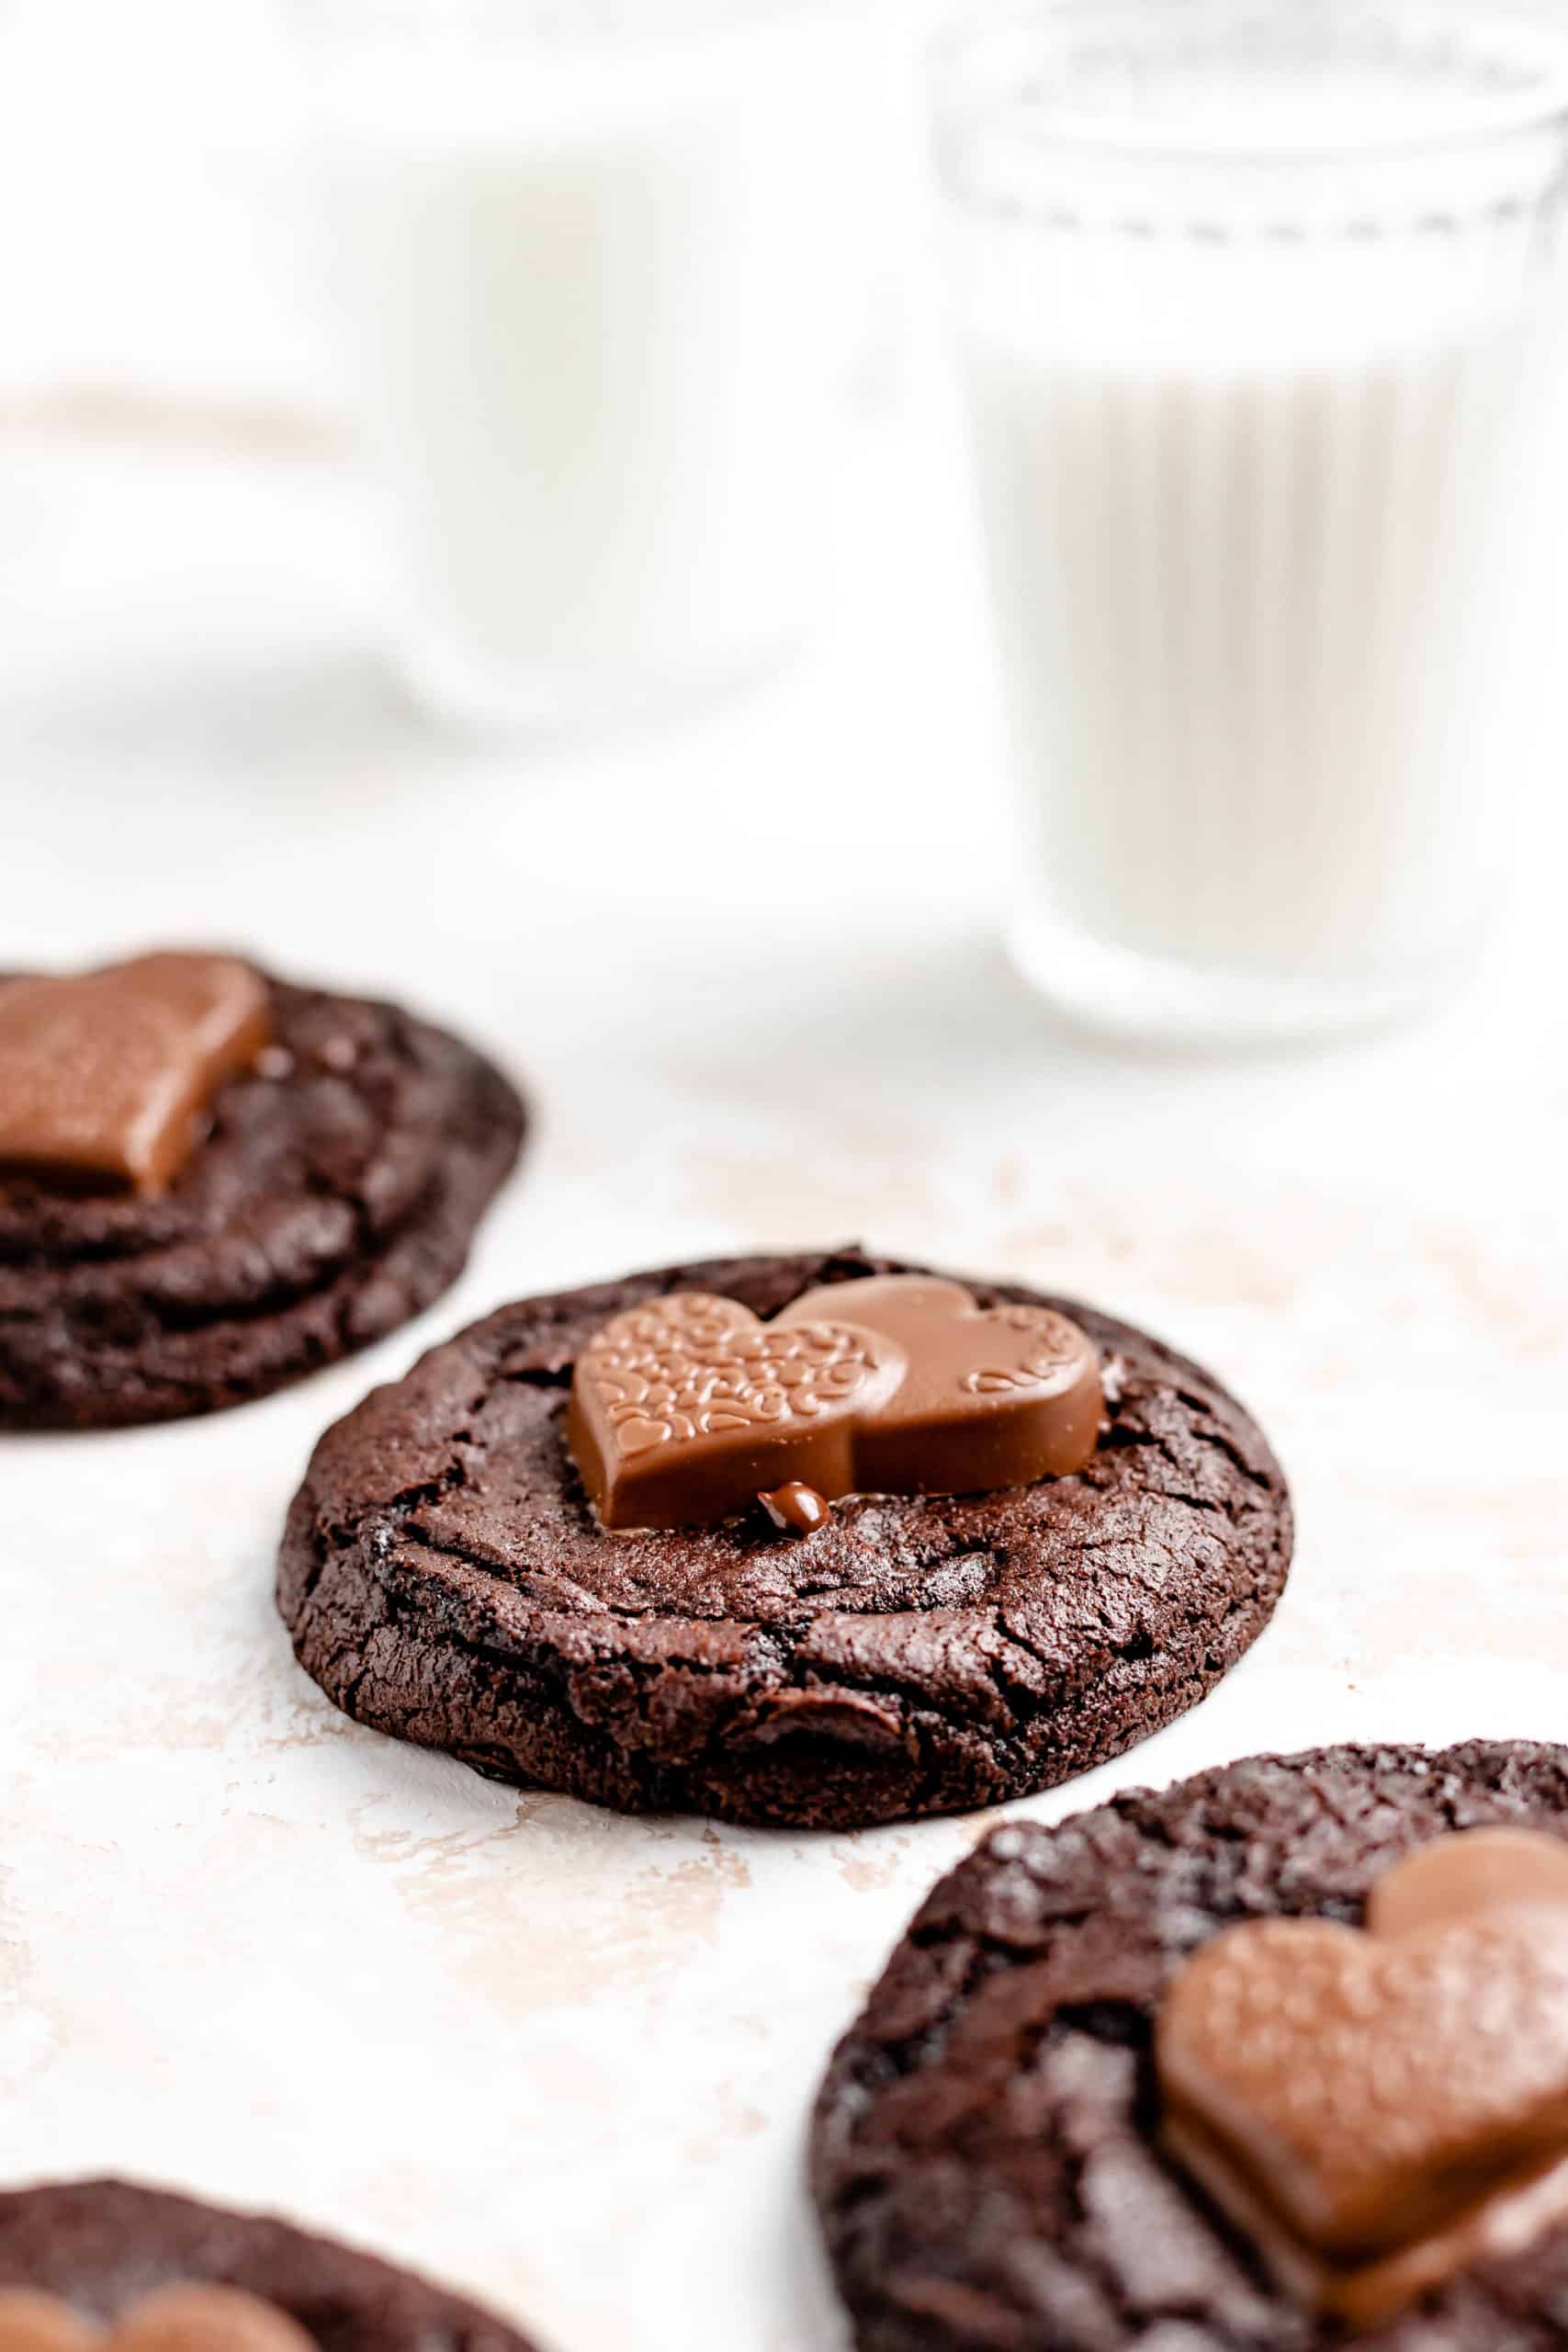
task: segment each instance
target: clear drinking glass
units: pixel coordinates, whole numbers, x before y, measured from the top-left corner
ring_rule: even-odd
[[[546,724],[620,713],[743,672],[787,648],[821,599],[828,508],[854,306],[850,287],[852,76],[836,72],[852,47],[829,0],[301,0],[311,49],[330,281],[345,322],[367,441],[405,557],[404,667],[430,700],[480,725]]]
[[[1039,989],[1079,1014],[1126,1030],[1213,1037],[1310,1032],[1385,1016],[1419,1003],[1465,968],[1496,896],[1513,775],[1529,755],[1551,619],[1537,557],[1542,515],[1561,510],[1568,411],[1560,404],[1568,110],[1568,10],[1476,0],[1043,0],[968,16],[944,36],[933,62],[936,150],[953,227],[964,365],[1026,828],[1014,952]]]

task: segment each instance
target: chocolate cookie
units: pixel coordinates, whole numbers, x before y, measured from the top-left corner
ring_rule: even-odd
[[[274,2218],[238,2213],[164,2192],[112,2180],[58,2183],[0,2194],[0,2293],[25,2289],[58,2297],[86,2318],[113,2323],[158,2289],[187,2281],[238,2289],[276,2308],[328,2352],[531,2352],[521,2334],[472,2303],[403,2270]]]
[[[811,2174],[831,2257],[865,2352],[1317,2352],[1346,2341],[1339,2324],[1308,2316],[1161,2144],[1151,2040],[1162,2000],[1188,1957],[1227,1926],[1275,1917],[1360,1924],[1369,1890],[1396,1860],[1443,1833],[1498,1824],[1568,1836],[1568,1748],[1477,1742],[1443,1752],[1352,1747],[1234,1764],[1159,1792],[1136,1790],[1053,1828],[1014,1822],[996,1831],[931,1894],[834,2060],[816,2113]],[[1560,2352],[1568,2342],[1568,2227],[1555,2226],[1525,2251],[1490,2257],[1356,2340],[1380,2352]]]
[[[576,1356],[610,1318],[640,1302],[694,1290],[738,1301],[771,1319],[817,1285],[904,1270],[850,1250],[682,1266],[506,1307],[426,1356],[402,1383],[378,1390],[322,1438],[290,1514],[280,1561],[279,1604],[302,1664],[339,1706],[376,1728],[451,1752],[494,1778],[558,1789],[626,1810],[693,1809],[743,1822],[838,1827],[996,1803],[1054,1783],[1114,1755],[1197,1702],[1258,1634],[1280,1595],[1291,1552],[1291,1516],[1281,1474],[1258,1428],[1209,1375],[1142,1334],[1085,1308],[1067,1307],[1100,1348],[1107,1370],[1111,1425],[1078,1474],[987,1495],[850,1498],[806,1538],[781,1530],[761,1502],[718,1526],[607,1534],[592,1510],[562,1430]],[[972,1283],[979,1303],[1059,1306],[1022,1289]]]
[[[505,1080],[463,1044],[395,1007],[272,980],[265,989],[269,1041],[206,1102],[204,1137],[159,1192],[81,1191],[13,1164],[0,1177],[0,1426],[15,1429],[92,1428],[149,1421],[219,1409],[265,1393],[380,1338],[427,1306],[460,1272],[478,1220],[514,1160],[525,1124],[522,1104]]]

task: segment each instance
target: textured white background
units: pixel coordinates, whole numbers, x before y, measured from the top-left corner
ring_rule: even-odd
[[[1516,919],[1472,996],[1418,1032],[1321,1057],[1204,1063],[1117,1054],[1058,1032],[1010,980],[990,940],[1006,847],[983,623],[944,414],[912,366],[899,404],[862,425],[820,636],[788,676],[655,736],[505,753],[453,744],[409,713],[380,672],[384,572],[330,433],[240,432],[188,408],[126,432],[66,428],[52,388],[68,379],[268,402],[320,389],[318,351],[258,261],[245,305],[172,236],[119,312],[39,269],[0,438],[0,909],[6,960],[84,958],[151,939],[210,935],[306,973],[399,991],[465,1028],[527,1075],[541,1116],[533,1151],[456,1295],[370,1357],[228,1418],[142,1434],[0,1444],[0,2178],[109,2167],[290,2211],[434,2269],[530,2321],[554,2352],[832,2352],[840,2341],[798,2186],[803,2115],[829,2047],[922,1890],[986,1826],[972,1820],[819,1840],[615,1820],[551,1797],[515,1795],[351,1727],[296,1673],[269,1603],[280,1514],[319,1428],[435,1337],[505,1296],[691,1251],[850,1238],[1083,1292],[1208,1359],[1260,1413],[1294,1478],[1303,1521],[1298,1568],[1276,1629],[1197,1715],[1077,1788],[1019,1809],[1048,1818],[1129,1781],[1322,1737],[1560,1734],[1568,1723],[1564,1424],[1568,1395],[1562,783],[1543,771]],[[237,164],[224,236],[277,232]],[[214,339],[194,331],[198,285],[228,319]],[[62,234],[85,233],[79,185]]]

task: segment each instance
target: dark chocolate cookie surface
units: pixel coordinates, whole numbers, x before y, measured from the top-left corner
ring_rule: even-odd
[[[970,1283],[978,1301],[1064,1305],[1102,1348],[1112,1372],[1111,1429],[1080,1476],[975,1498],[852,1498],[804,1542],[775,1531],[761,1508],[713,1530],[606,1535],[595,1521],[563,1440],[564,1413],[575,1354],[612,1314],[677,1289],[721,1292],[770,1317],[817,1284],[905,1268],[848,1250],[686,1265],[506,1307],[426,1356],[400,1384],[377,1391],[321,1440],[290,1514],[280,1561],[279,1604],[302,1665],[344,1711],[385,1732],[447,1750],[494,1777],[565,1791],[626,1810],[691,1809],[744,1822],[834,1827],[978,1806],[1055,1783],[1120,1751],[1195,1702],[1258,1634],[1280,1595],[1289,1561],[1292,1521],[1281,1473],[1255,1424],[1208,1375],[1148,1338],[1089,1310],[1018,1288]]]
[[[329,2352],[532,2352],[519,2332],[466,2300],[375,2257],[317,2236],[273,2217],[235,2212],[176,2195],[110,2179],[59,2183],[0,2193],[0,2290],[27,2288],[59,2296],[87,2318],[111,2322],[142,2297],[162,2287],[190,2281],[239,2288],[278,2307]]]
[[[811,2176],[830,2255],[863,2352],[1315,2352],[1346,2341],[1340,2330],[1308,2319],[1276,2291],[1258,2258],[1156,2148],[1151,2033],[1162,1990],[1189,1954],[1226,1925],[1272,1915],[1359,1922],[1370,1884],[1404,1851],[1448,1831],[1503,1823],[1568,1836],[1568,1748],[1477,1742],[1442,1752],[1348,1747],[1246,1761],[1156,1792],[1137,1789],[1054,1828],[1012,1822],[995,1832],[931,1894],[835,2058],[816,2113]],[[1568,2231],[1559,2229],[1529,2250],[1478,2267],[1359,2344],[1377,2352],[1556,2352],[1568,2344]]]
[[[264,1394],[382,1337],[431,1303],[461,1271],[476,1225],[515,1159],[525,1123],[522,1103],[504,1078],[463,1044],[394,1006],[271,982],[273,1042],[253,1071],[224,1085],[210,1108],[210,1132],[164,1197],[152,1199],[62,1198],[21,1179],[0,1180],[0,1428],[113,1427],[210,1411]]]

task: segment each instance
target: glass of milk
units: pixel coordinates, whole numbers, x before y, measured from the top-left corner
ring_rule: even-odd
[[[403,665],[429,700],[479,726],[545,725],[619,715],[761,665],[796,640],[822,597],[831,474],[859,322],[850,273],[854,76],[838,70],[851,48],[830,0],[306,0],[331,283],[344,320],[364,424],[404,560]]]
[[[1012,936],[1019,965],[1043,993],[1079,1015],[1125,1031],[1213,1038],[1311,1033],[1393,1015],[1440,991],[1472,958],[1506,865],[1512,782],[1539,752],[1542,676],[1568,656],[1540,557],[1551,522],[1562,537],[1568,413],[1559,390],[1568,135],[1568,8],[1477,0],[1039,0],[961,19],[935,51],[935,142],[953,232],[964,368],[1027,837]]]

